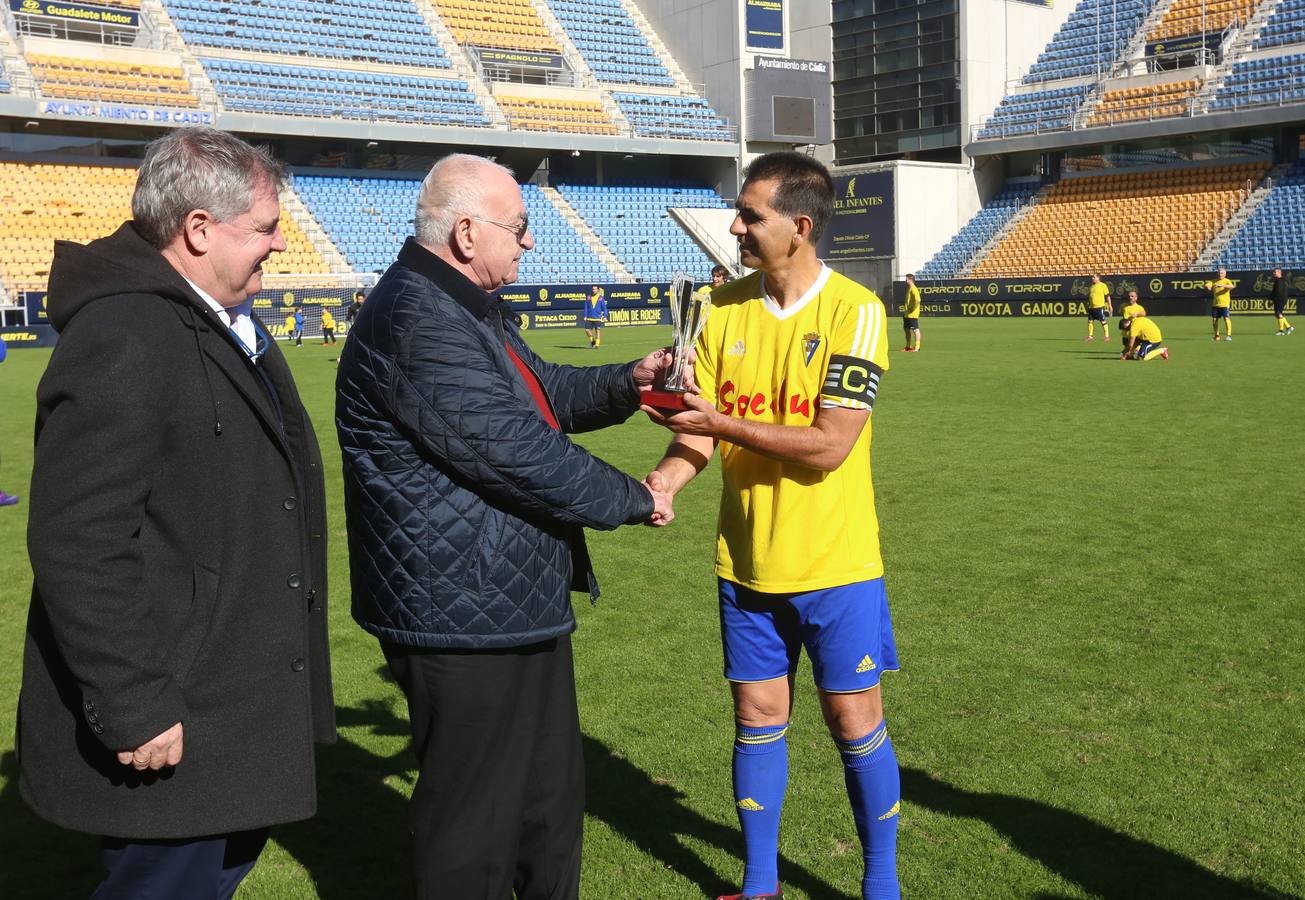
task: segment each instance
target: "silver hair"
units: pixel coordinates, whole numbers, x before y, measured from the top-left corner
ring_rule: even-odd
[[[141,166],[132,200],[132,216],[141,235],[156,248],[162,249],[180,233],[187,215],[194,210],[204,209],[218,222],[230,221],[252,208],[256,192],[266,184],[277,192],[289,179],[284,168],[266,149],[253,146],[229,134],[210,127],[199,126],[178,129],[150,143]]]
[[[414,220],[414,236],[423,246],[436,247],[447,244],[458,217],[484,212],[487,194],[487,180],[478,176],[489,170],[500,170],[515,180],[515,174],[507,167],[482,157],[469,154],[455,153],[444,157],[436,162],[423,181],[419,192]]]

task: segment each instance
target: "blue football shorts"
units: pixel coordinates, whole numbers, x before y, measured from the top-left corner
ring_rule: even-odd
[[[1087,311],[1087,318],[1092,321],[1099,321],[1103,323],[1107,322],[1107,309],[1104,307],[1089,307]]]
[[[1230,318],[1230,307],[1212,307],[1211,317],[1216,319],[1221,318]]]
[[[811,657],[816,685],[828,692],[847,693],[862,691],[877,686],[882,672],[900,669],[884,583],[882,578],[812,591],[793,593],[762,593],[721,578],[718,582],[725,679],[737,682],[761,682],[795,673],[803,646]]]

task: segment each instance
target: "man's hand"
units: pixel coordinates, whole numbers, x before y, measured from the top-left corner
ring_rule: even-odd
[[[669,491],[663,474],[657,471],[652,471],[645,479],[643,483],[653,497],[654,503],[654,510],[645,524],[654,527],[663,527],[671,522],[675,516],[673,509],[673,496]]]
[[[655,350],[637,364],[634,370],[634,379],[637,387],[641,392],[655,387],[659,388],[664,386],[666,375],[674,362],[673,347],[667,347]],[[693,379],[693,365],[696,359],[696,351],[690,349],[686,357],[683,374],[685,386],[690,390],[696,392],[696,386]]]
[[[715,405],[691,393],[684,395],[685,410],[670,412],[644,405],[640,407],[654,423],[664,426],[674,433],[710,437],[718,437],[720,433],[720,423],[724,416],[716,410]]]
[[[176,766],[181,761],[183,753],[183,723],[178,722],[150,741],[131,751],[124,751],[117,754],[118,761],[124,765],[130,765],[138,771],[151,770],[158,770],[166,766]]]

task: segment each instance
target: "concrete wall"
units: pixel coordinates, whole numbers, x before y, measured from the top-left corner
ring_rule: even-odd
[[[1013,0],[962,0],[958,36],[961,67],[963,144],[970,141],[972,127],[991,114],[1006,93],[1008,82],[1016,80],[1029,68],[1076,5],[1077,0],[1055,0],[1051,8]]]

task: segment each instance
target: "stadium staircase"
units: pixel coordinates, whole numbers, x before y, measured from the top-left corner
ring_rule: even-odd
[[[457,77],[464,80],[489,119],[493,128],[505,130],[508,126],[508,119],[499,107],[486,83],[467,54],[440,17],[431,0],[412,0],[413,4],[420,13],[448,58]]]
[[[1158,0],[1149,13],[1143,20],[1137,31],[1121,55],[1114,68],[1115,77],[1122,77],[1135,73],[1134,67],[1140,62],[1144,62],[1147,38],[1168,12],[1173,0]]]
[[[1028,202],[1024,203],[990,239],[983,244],[957,273],[955,277],[960,278],[966,278],[971,277],[976,266],[1004,240],[1027,216],[1038,203],[1046,198],[1051,186],[1047,185],[1039,189]]]
[[[23,55],[11,36],[8,27],[0,27],[0,74],[9,82],[9,93],[27,96],[36,95],[35,79]],[[0,26],[5,24],[0,18]]]
[[[1103,80],[1091,89],[1077,109],[1072,120],[1072,128],[1076,130],[1086,127],[1089,120],[1095,113],[1105,94],[1108,81]]]
[[[1269,196],[1274,184],[1282,178],[1292,166],[1288,164],[1283,164],[1272,169],[1248,195],[1242,204],[1227,220],[1205,248],[1192,263],[1189,271],[1209,271],[1213,268],[1218,257],[1251,217],[1263,204]]]
[[[688,79],[666,46],[637,5],[631,0],[619,0],[626,10],[674,81],[679,93],[688,96],[701,96],[703,92],[697,89]],[[659,92],[657,88],[642,84],[638,91],[651,94]]]
[[[557,210],[565,222],[577,232],[586,246],[597,256],[600,261],[612,274],[615,281],[621,283],[633,283],[637,280],[629,270],[598,236],[573,206],[552,186],[541,186],[540,192]]]
[[[201,107],[215,110],[224,108],[218,92],[202,66],[185,42],[175,24],[160,0],[141,0],[140,12],[152,25],[159,37],[161,48],[178,55],[182,71],[190,85],[191,90],[198,100]]]
[[[1198,112],[1204,113],[1209,111],[1209,106],[1231,72],[1234,64],[1259,55],[1250,52],[1264,25],[1279,7],[1281,0],[1262,0],[1245,26],[1236,31],[1224,44],[1220,61],[1209,74],[1193,101]],[[1264,57],[1278,54],[1265,52]]]
[[[292,187],[287,186],[282,189],[279,197],[282,208],[295,222],[313,247],[320,255],[331,273],[339,275],[352,274],[353,268],[330,239],[324,230]]]
[[[548,3],[543,0],[532,0],[532,5],[550,34],[562,49],[563,57],[577,77],[577,86],[594,90],[604,113],[622,135],[633,135],[633,127],[612,97],[610,92],[601,84]]]

